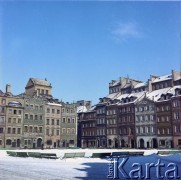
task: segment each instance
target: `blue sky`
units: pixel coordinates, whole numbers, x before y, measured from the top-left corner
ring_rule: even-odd
[[[41,78],[46,78],[52,83],[53,89],[52,94],[57,98],[70,102],[82,99],[91,100],[96,103],[100,97],[105,97],[108,93],[108,83],[113,79],[117,79],[121,76],[128,76],[132,78],[145,81],[149,78],[150,74],[160,75],[169,74],[172,69],[180,71],[180,51],[181,43],[180,39],[181,21],[181,2],[175,2],[108,2],[104,1],[98,2],[89,2],[71,1],[67,2],[57,1],[52,2],[48,1],[39,1],[41,2],[29,1],[24,2],[18,1],[0,1],[0,89],[4,91],[6,83],[10,83],[14,94],[22,93],[27,82],[30,77]]]

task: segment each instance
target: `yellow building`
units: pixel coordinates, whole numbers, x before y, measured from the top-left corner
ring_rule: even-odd
[[[56,103],[49,103],[49,101],[46,105],[45,114],[45,135],[45,144],[44,142],[45,148],[56,148],[60,147],[60,142],[61,124],[61,106],[63,105]]]
[[[6,101],[6,127],[5,142],[5,146],[8,147],[21,147],[22,139],[22,131],[23,119],[24,103],[22,98],[20,98],[13,96],[7,96]]]

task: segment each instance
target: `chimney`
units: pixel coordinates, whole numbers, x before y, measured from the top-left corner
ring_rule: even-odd
[[[6,93],[11,93],[11,85],[10,84],[6,84]]]

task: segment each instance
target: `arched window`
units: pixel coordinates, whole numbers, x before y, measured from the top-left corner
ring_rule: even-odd
[[[6,141],[6,145],[11,145],[12,142],[11,139],[7,139]]]

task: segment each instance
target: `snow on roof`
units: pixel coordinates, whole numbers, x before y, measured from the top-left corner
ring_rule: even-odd
[[[112,86],[115,86],[120,84],[120,81],[118,80],[114,82]]]
[[[96,108],[95,104],[94,106],[93,106],[87,111],[85,112],[93,112]]]
[[[81,106],[77,107],[77,113],[86,112],[87,110],[86,106]]]
[[[173,87],[166,93],[175,94],[175,90],[177,89],[181,89],[181,85],[178,85]]]
[[[106,98],[110,98],[111,99],[115,98],[118,94],[119,93],[114,93],[107,95]]]
[[[122,98],[121,98],[121,95],[119,99],[121,100],[121,99],[131,98],[131,97],[135,97],[135,99],[133,101],[129,101],[129,102],[123,104],[129,104],[129,103],[133,103],[145,95],[144,94],[146,93],[146,91],[138,92],[137,93],[125,94],[122,95]],[[125,97],[123,97],[123,95],[125,95]],[[122,103],[119,103],[119,104],[122,104]],[[120,98],[121,98],[121,99]]]
[[[146,84],[145,82],[141,82],[143,83],[139,83],[135,85],[134,89],[139,88],[147,85]]]
[[[157,77],[154,81],[153,79],[153,83],[164,81],[172,79],[172,74],[168,74],[170,75],[165,75]]]
[[[152,100],[156,101],[160,98],[162,94],[164,94],[168,93],[168,91],[172,88],[169,87],[167,88],[161,89],[153,91],[147,94],[147,98],[151,99]]]
[[[138,99],[142,97],[146,92],[147,91],[140,91],[142,92],[132,93],[127,97],[136,97],[136,99]]]
[[[128,96],[130,95],[128,94],[123,94],[119,93],[119,95],[114,99],[116,99],[120,100],[127,97]]]
[[[176,81],[181,79],[181,76],[179,76],[174,80]]]
[[[59,106],[63,106],[61,104],[55,103],[47,103],[47,105]]]

